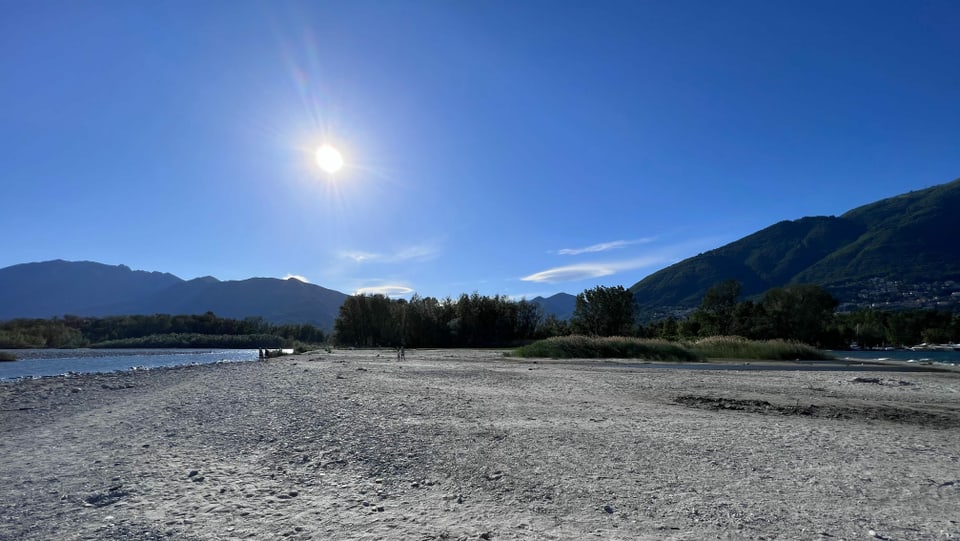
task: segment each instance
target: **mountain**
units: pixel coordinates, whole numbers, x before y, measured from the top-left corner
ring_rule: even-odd
[[[954,238],[960,229],[960,183],[959,179],[949,183],[896,196],[856,208],[838,217],[810,217],[781,222],[726,245],[680,262],[648,276],[631,287],[641,311],[650,318],[682,313],[696,307],[709,287],[724,280],[741,281],[743,297],[756,296],[773,287],[805,283],[822,285],[847,307],[883,306],[892,308],[914,306],[960,306],[960,246]]]
[[[576,296],[565,293],[558,293],[549,297],[545,297],[539,296],[529,301],[540,306],[544,316],[553,315],[558,319],[562,320],[566,320],[570,318],[574,311],[576,303]]]
[[[21,264],[0,269],[0,320],[16,317],[44,318],[55,315],[74,314],[81,315],[100,315],[104,306],[119,300],[139,298],[156,294],[181,282],[181,279],[171,274],[155,272],[135,271],[123,265],[111,266],[93,262],[72,262],[56,260],[47,262]]]
[[[173,314],[196,314],[211,311],[219,316],[240,319],[251,316],[259,316],[273,323],[308,323],[330,330],[346,295],[342,293],[294,279],[253,278],[239,281],[221,281],[209,276],[186,281],[167,273],[135,271],[123,265],[114,266],[91,262],[57,261],[22,264],[0,269],[0,320],[22,317],[41,318],[66,315],[95,316],[166,313]]]

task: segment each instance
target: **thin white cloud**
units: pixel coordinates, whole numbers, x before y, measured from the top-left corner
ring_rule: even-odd
[[[520,280],[541,283],[552,283],[569,282],[612,275],[619,272],[647,267],[664,263],[668,258],[661,256],[652,256],[624,261],[587,263],[556,267],[525,276]]]
[[[421,244],[401,248],[394,252],[390,253],[379,253],[360,251],[342,251],[338,254],[340,258],[351,260],[356,263],[397,263],[411,261],[425,261],[433,259],[439,254],[439,250],[434,246],[426,244]]]
[[[382,258],[382,255],[374,253],[357,251],[343,251],[338,255],[344,259],[350,259],[357,263],[361,263],[371,261],[376,261]]]
[[[612,250],[635,244],[640,244],[652,242],[654,238],[642,238],[644,239],[626,240],[619,240],[595,244],[590,246],[579,248],[566,248],[558,250],[556,253],[562,255],[579,255],[585,253],[594,253]]]
[[[390,297],[400,297],[411,294],[415,291],[409,287],[398,285],[382,285],[378,286],[363,287],[356,290],[354,294],[359,295],[374,295],[378,294]]]
[[[526,281],[544,283],[554,283],[574,281],[590,278],[595,278],[614,274],[616,271],[604,264],[580,264],[567,266],[557,267],[529,275],[520,279]]]
[[[282,279],[286,280],[291,279],[295,279],[302,282],[306,283],[310,283],[308,279],[302,275],[288,274]]]
[[[416,245],[408,247],[402,249],[393,254],[393,255],[389,262],[398,262],[414,260],[420,260],[420,261],[432,259],[438,255],[438,250],[436,247],[428,245]]]

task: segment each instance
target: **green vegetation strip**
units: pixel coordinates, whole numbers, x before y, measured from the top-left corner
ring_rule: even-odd
[[[805,360],[820,360],[831,359],[825,353],[804,344],[779,340],[759,341],[748,340],[740,337],[713,337],[690,343],[683,343],[661,340],[626,337],[595,337],[573,335],[545,339],[513,350],[509,355],[514,357],[567,359],[576,358],[637,358],[650,360],[674,362],[696,362],[708,359]]]
[[[701,357],[717,359],[785,360],[828,360],[833,358],[824,352],[808,345],[797,342],[781,340],[749,340],[745,338],[734,336],[719,336],[701,339],[684,345]]]
[[[567,358],[641,358],[655,360],[693,362],[703,360],[700,356],[675,342],[627,337],[592,337],[577,335],[554,337],[532,343],[514,350],[511,355],[516,357]]]

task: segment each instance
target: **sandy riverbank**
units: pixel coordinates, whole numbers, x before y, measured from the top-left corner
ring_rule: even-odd
[[[333,351],[258,362],[0,383],[0,539],[113,539],[117,540],[338,539],[960,539],[960,374],[918,372],[698,371],[502,359],[497,351],[409,351],[403,363],[386,351]]]

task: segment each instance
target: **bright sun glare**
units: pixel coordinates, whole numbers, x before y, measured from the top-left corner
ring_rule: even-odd
[[[329,174],[335,173],[341,169],[343,165],[343,159],[341,153],[331,145],[325,144],[317,148],[316,153],[316,160],[320,168],[324,171]]]

